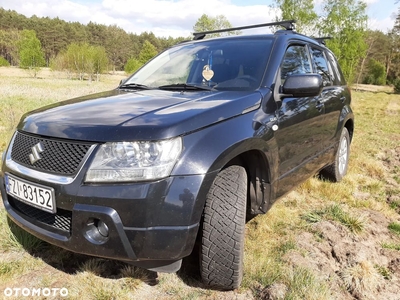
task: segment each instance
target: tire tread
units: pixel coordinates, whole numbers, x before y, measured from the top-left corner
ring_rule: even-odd
[[[245,169],[239,166],[231,166],[219,172],[207,196],[204,212],[202,243],[200,257],[200,268],[203,281],[206,285],[223,290],[230,290],[238,287],[242,279],[243,267],[244,237],[246,209],[247,181],[247,175]]]

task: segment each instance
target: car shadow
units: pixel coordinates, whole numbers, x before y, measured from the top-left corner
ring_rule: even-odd
[[[210,289],[210,288],[203,284],[201,277],[199,265],[200,264],[199,255],[199,246],[197,243],[191,254],[183,259],[181,269],[177,272],[177,276],[188,286],[197,288]]]
[[[17,247],[21,246],[31,256],[39,258],[48,265],[64,273],[71,275],[77,275],[84,272],[92,273],[102,278],[111,279],[131,278],[140,280],[151,287],[159,284],[158,273],[137,267],[131,264],[119,261],[91,256],[75,253],[53,245],[41,240],[19,227],[7,217],[7,222],[12,235],[13,242],[19,244]],[[191,254],[183,259],[181,268],[176,274],[179,279],[185,284],[190,287],[205,289],[212,289],[212,287],[207,286],[202,282],[199,265],[199,242],[198,240]]]
[[[13,222],[7,216],[7,222],[12,235],[13,242],[19,244],[28,253],[32,256],[39,258],[52,267],[62,272],[72,275],[76,275],[85,272],[93,273],[100,277],[110,279],[119,279],[127,277],[138,279],[151,286],[158,284],[157,273],[136,267],[128,263],[84,255],[75,253],[50,244],[39,239],[22,229]]]

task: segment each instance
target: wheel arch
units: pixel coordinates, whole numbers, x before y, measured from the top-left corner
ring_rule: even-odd
[[[204,208],[206,196],[218,173],[229,166],[236,165],[243,167],[246,170],[248,186],[247,193],[246,211],[247,219],[250,219],[256,215],[265,213],[272,205],[273,201],[273,186],[271,182],[273,166],[269,163],[273,161],[270,155],[271,151],[266,152],[261,148],[257,148],[249,150],[248,144],[243,142],[230,148],[235,148],[221,154],[209,168],[209,172],[206,173],[198,194],[196,202],[196,212],[193,216],[192,222],[198,222],[201,218],[202,212]],[[254,145],[254,140],[252,144]]]
[[[348,130],[350,138],[350,141],[352,141],[354,130],[354,114],[350,106],[349,105],[345,105],[342,109],[340,115],[336,134],[338,140],[340,136],[343,129],[344,127]]]
[[[246,169],[248,183],[247,202],[247,218],[249,219],[255,215],[265,213],[272,204],[270,200],[271,198],[271,169],[267,158],[262,151],[254,149],[239,154],[228,162],[223,168],[233,165],[239,165]]]
[[[353,119],[349,119],[345,122],[344,126],[348,131],[349,132],[350,140],[351,141],[352,141],[354,130],[354,121]]]
[[[250,191],[248,195],[249,203],[249,213],[258,214],[266,212],[270,205],[271,185],[275,178],[276,172],[274,171],[277,167],[273,162],[278,162],[277,152],[272,130],[263,130],[262,137],[254,129],[251,125],[255,114],[249,113],[236,118],[231,119],[183,137],[183,151],[179,161],[172,172],[172,176],[179,176],[202,175],[204,176],[196,197],[191,223],[197,223],[201,218],[206,196],[218,173],[229,165],[237,164],[245,168],[251,186],[248,186]]]

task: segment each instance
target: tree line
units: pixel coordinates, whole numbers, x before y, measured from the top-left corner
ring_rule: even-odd
[[[289,19],[296,19],[299,32],[315,36],[327,36],[332,37],[325,43],[332,50],[338,59],[347,80],[351,83],[361,83],[381,85],[390,84],[395,85],[395,91],[400,93],[400,7],[393,28],[386,33],[376,30],[370,30],[366,11],[367,7],[365,1],[355,0],[323,0],[321,4],[322,10],[316,11],[313,0],[274,0],[274,7],[280,8],[282,15],[276,20]]]
[[[0,65],[7,64],[25,66],[33,61],[41,66],[50,66],[54,69],[67,70],[82,78],[85,73],[96,78],[106,70],[124,70],[128,73],[133,72],[149,59],[162,50],[187,38],[157,37],[151,32],[145,32],[139,35],[126,32],[115,25],[108,26],[90,22],[86,25],[75,22],[68,22],[55,18],[39,18],[35,16],[28,18],[16,12],[0,8]],[[400,8],[393,28],[387,33],[368,29],[368,20],[365,2],[358,0],[323,0],[319,12],[315,9],[313,0],[274,0],[272,7],[277,8],[282,12],[275,21],[295,19],[298,32],[313,36],[331,36],[325,43],[335,54],[341,65],[345,76],[349,83],[392,84],[400,91]],[[203,14],[193,26],[193,31],[203,31],[233,27],[224,15],[214,17]],[[23,49],[30,38],[30,49],[37,49],[42,52],[42,59],[35,55],[24,53]],[[38,42],[33,42],[37,38]]]
[[[296,30],[300,33],[315,37],[330,37],[325,40],[326,44],[334,53],[338,59],[344,74],[349,83],[362,83],[380,85],[393,84],[396,92],[400,92],[400,8],[393,28],[387,33],[368,29],[368,17],[366,11],[366,2],[357,0],[323,0],[319,12],[315,9],[313,0],[275,0],[270,7],[281,10],[281,14],[274,21],[291,20],[296,20]],[[194,31],[203,31],[231,27],[229,21],[222,15],[214,17],[203,16],[199,18],[194,27]],[[221,34],[213,34],[217,36]]]
[[[68,66],[72,71],[82,75],[82,70],[92,70],[95,75],[98,71],[107,69],[116,70],[123,70],[129,59],[136,59],[140,62],[140,53],[147,50],[150,43],[152,52],[158,53],[166,48],[183,40],[185,38],[157,37],[151,32],[144,32],[139,35],[130,33],[115,25],[108,26],[91,22],[86,25],[76,22],[67,22],[58,18],[41,17],[33,16],[29,18],[17,12],[0,8],[0,65],[24,66],[24,62],[21,56],[24,46],[23,40],[29,35],[31,40],[38,39],[43,59],[36,60],[36,64],[47,67],[64,68]]]

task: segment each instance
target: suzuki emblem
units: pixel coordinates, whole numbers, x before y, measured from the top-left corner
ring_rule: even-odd
[[[29,156],[29,157],[31,164],[33,164],[39,160],[41,159],[40,152],[41,154],[44,150],[43,146],[41,142],[39,142],[31,148],[32,152]]]

